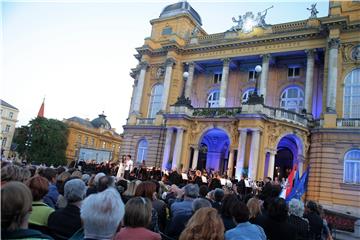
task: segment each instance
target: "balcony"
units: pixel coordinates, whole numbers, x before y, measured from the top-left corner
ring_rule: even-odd
[[[261,104],[255,105],[243,105],[242,107],[226,108],[193,108],[191,109],[184,106],[174,106],[170,107],[170,114],[167,114],[167,117],[176,117],[180,115],[195,118],[239,118],[246,117],[250,115],[262,115],[268,118],[289,122],[306,127],[307,127],[310,122],[305,115],[283,109],[265,106]]]
[[[136,121],[136,125],[144,125],[148,126],[149,125],[154,125],[155,121],[155,118],[137,118]]]
[[[337,127],[348,128],[359,128],[360,126],[360,119],[337,119],[337,122],[336,123]]]

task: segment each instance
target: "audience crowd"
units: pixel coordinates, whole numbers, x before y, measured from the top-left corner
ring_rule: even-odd
[[[23,165],[1,162],[1,239],[72,239],[161,240],[224,240],[331,240],[331,232],[322,213],[322,206],[310,200],[304,204],[301,200],[293,199],[288,203],[280,197],[281,185],[269,178],[249,190],[244,178],[238,181],[227,179],[224,183],[218,174],[209,174],[198,171],[188,173],[186,177],[176,171],[163,173],[159,170],[133,169],[127,173],[118,175],[116,170],[88,171],[89,168],[76,166],[54,168],[41,166]]]

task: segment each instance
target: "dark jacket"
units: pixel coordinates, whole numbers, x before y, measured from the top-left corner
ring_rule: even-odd
[[[216,188],[220,188],[220,189],[222,188],[221,181],[219,179],[215,178],[213,178],[210,183],[209,185],[209,189],[210,191],[216,189]]]
[[[42,239],[53,239],[51,237],[41,233],[40,231],[29,229],[17,229],[17,230],[9,232],[10,231],[1,231],[1,239]]]
[[[178,239],[183,230],[184,230],[187,223],[192,216],[192,214],[185,213],[181,213],[173,217],[170,221],[165,231],[166,235],[175,239]]]
[[[55,208],[59,195],[59,193],[55,184],[50,184],[49,186],[48,193],[44,196],[43,201],[46,204],[52,208],[56,209]]]
[[[296,240],[296,232],[294,227],[285,220],[286,221],[276,221],[267,216],[263,220],[262,225],[260,225],[264,230],[268,240]]]
[[[320,240],[323,228],[323,221],[320,216],[317,213],[313,212],[309,212],[311,213],[304,214],[304,218],[308,219],[309,223],[310,231],[310,235],[311,239]]]
[[[227,217],[222,215],[221,218],[222,218],[225,229],[225,231],[227,231],[234,228],[235,226],[236,228],[236,225],[232,217]]]
[[[308,221],[300,217],[294,215],[290,215],[288,219],[288,223],[289,223],[295,228],[297,235],[297,240],[308,240],[309,238],[309,225]]]
[[[156,210],[158,216],[158,220],[159,226],[160,231],[163,231],[165,227],[166,223],[167,212],[166,211],[167,207],[165,202],[161,200],[157,199],[155,200],[153,200],[152,203],[153,208]]]
[[[70,238],[73,234],[81,228],[80,208],[74,205],[70,204],[68,204],[65,208],[57,210],[50,215],[48,221],[48,227],[51,233],[54,233],[53,237],[58,236],[62,236],[66,238]]]

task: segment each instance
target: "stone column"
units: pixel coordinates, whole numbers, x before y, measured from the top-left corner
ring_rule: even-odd
[[[337,85],[338,65],[338,51],[340,43],[340,40],[337,38],[331,38],[333,39],[329,39],[328,44],[329,44],[328,48],[329,52],[328,61],[328,69],[327,88],[326,109],[327,113],[335,113],[336,111],[336,89]]]
[[[303,171],[303,167],[305,160],[305,159],[303,155],[298,155],[298,167],[300,178],[302,175]]]
[[[182,149],[183,135],[184,129],[182,128],[177,128],[176,140],[175,145],[173,160],[172,165],[172,169],[179,169],[181,164],[181,153]]]
[[[235,177],[239,180],[240,180],[242,175],[244,166],[245,158],[246,141],[247,133],[247,129],[239,129],[240,136],[239,139],[237,155],[236,166],[236,170]]]
[[[249,171],[248,177],[252,180],[257,180],[257,170],[259,158],[260,136],[260,130],[258,129],[252,129],[252,138],[250,151],[249,162]]]
[[[269,66],[270,54],[264,54],[266,55],[262,55],[262,68],[260,82],[259,89],[259,93],[260,97],[262,94],[264,99],[264,104],[266,103],[266,99],[267,83],[268,78]]]
[[[171,84],[172,70],[174,63],[175,65],[175,60],[171,58],[168,58],[165,62],[166,69],[165,70],[164,83],[164,87],[162,99],[162,103],[161,110],[162,112],[166,112],[168,101],[169,93]]]
[[[137,81],[135,78],[134,83],[132,86],[133,90],[132,88],[132,95],[130,105],[129,115],[133,112],[134,106],[134,101],[136,93],[136,89]]]
[[[267,176],[273,178],[274,172],[275,158],[276,152],[275,150],[271,150],[270,152],[269,150],[269,158],[268,169]]]
[[[228,169],[227,174],[229,178],[232,177],[233,173],[234,163],[234,152],[231,148],[230,150],[228,164]]]
[[[305,100],[304,109],[305,107],[307,113],[310,114],[312,114],[312,105],[313,85],[314,65],[314,60],[315,50],[313,49],[309,49],[311,50],[306,50],[307,56],[307,63],[306,74],[305,93]]]
[[[199,148],[197,145],[195,148],[194,146],[194,152],[192,162],[192,167],[190,167],[194,170],[196,170],[198,162]]]
[[[141,113],[140,112],[140,109],[142,98],[143,89],[144,85],[146,72],[148,65],[148,63],[144,61],[140,63],[140,70],[141,68],[137,82],[135,97],[133,107],[133,112],[137,114]]]
[[[191,93],[192,85],[194,74],[194,69],[195,65],[192,61],[190,64],[189,62],[189,68],[188,70],[189,76],[186,82],[185,89],[185,98],[189,98],[191,97]]]
[[[173,130],[172,128],[168,128],[167,130],[165,143],[163,156],[162,169],[162,170],[166,170],[169,160],[171,149],[171,144],[173,132]]]
[[[219,107],[225,107],[226,103],[227,93],[228,77],[229,73],[229,67],[230,59],[228,58],[224,59],[223,60],[223,66],[221,82],[220,89],[219,103]]]

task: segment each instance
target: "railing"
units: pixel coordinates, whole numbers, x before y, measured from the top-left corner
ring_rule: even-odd
[[[194,108],[193,111],[192,116],[197,117],[233,117],[241,113],[241,108],[239,107],[235,108]]]
[[[348,128],[360,127],[360,119],[337,119],[337,127],[350,127]]]
[[[137,125],[153,125],[155,122],[155,118],[138,118],[137,121]]]

